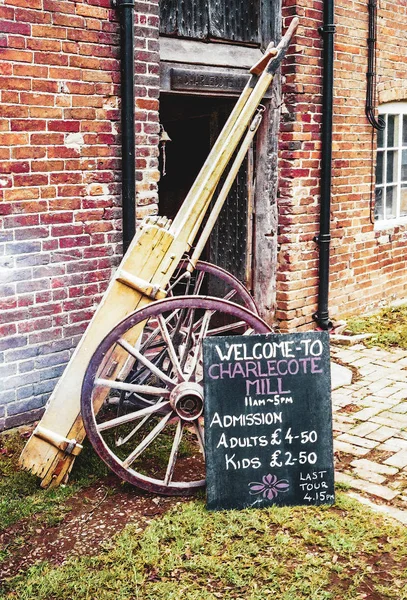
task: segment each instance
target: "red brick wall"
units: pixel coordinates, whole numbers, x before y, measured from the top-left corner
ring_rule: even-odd
[[[365,116],[368,16],[367,3],[348,0],[335,0],[335,58],[332,201],[331,218],[332,222],[330,312],[332,318],[373,309],[382,303],[405,297],[407,288],[406,257],[407,225],[382,230],[375,229],[371,221],[372,208],[371,195],[374,178],[376,137]],[[286,2],[283,13],[287,20],[297,13],[300,18],[300,26],[294,47],[284,67],[286,79],[280,150],[280,191],[279,268],[277,290],[277,318],[283,328],[309,328],[316,308],[318,275],[318,249],[313,239],[319,229],[319,201],[321,94],[322,90],[321,39],[317,30],[322,24],[323,2]],[[407,8],[404,3],[381,2],[379,7],[378,84],[380,102],[407,98],[407,49],[403,41],[407,22]]]
[[[120,100],[119,30],[116,11],[111,9],[110,0],[5,0],[0,7],[0,217],[0,430],[37,417],[85,328],[121,256],[120,159]],[[158,122],[158,24],[156,3],[139,1],[136,6],[135,39],[138,63],[136,69],[137,167],[144,170],[138,174],[139,216],[156,210]]]
[[[37,418],[94,310],[121,255],[120,155],[118,27],[116,11],[111,9],[109,0],[5,0],[0,6],[0,275],[0,429]],[[335,73],[331,273],[330,307],[331,317],[372,308],[405,295],[407,284],[405,268],[406,225],[378,231],[371,223],[371,185],[376,140],[364,114],[367,59],[367,7],[365,2],[336,0]],[[276,316],[282,328],[310,328],[317,301],[318,249],[313,239],[319,228],[319,200],[322,61],[318,28],[322,23],[322,1],[285,0],[284,15],[287,21],[297,13],[302,23],[283,69],[286,80],[280,139],[279,255]],[[135,6],[137,179],[138,217],[157,211],[157,168],[159,69],[157,1],[140,0]],[[407,6],[382,1],[379,8],[378,90],[381,102],[407,98],[405,30],[407,26]]]

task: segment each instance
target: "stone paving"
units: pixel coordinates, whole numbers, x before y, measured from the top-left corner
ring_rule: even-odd
[[[407,524],[407,351],[398,349],[391,352],[377,348],[367,348],[361,344],[347,347],[331,344],[332,360],[348,367],[353,371],[352,383],[332,390],[336,481],[350,486],[362,501],[376,504],[380,510]]]

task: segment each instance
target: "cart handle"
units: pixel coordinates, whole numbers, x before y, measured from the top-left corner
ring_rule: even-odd
[[[254,75],[259,75],[263,72],[267,65],[270,59],[276,55],[278,51],[273,41],[268,45],[264,54],[250,69],[250,73]]]
[[[277,69],[281,61],[285,54],[292,37],[297,29],[299,22],[298,17],[294,17],[291,22],[285,34],[280,41],[277,47],[274,47],[274,42],[271,42],[267,48],[265,53],[259,61],[250,69],[250,73],[254,75],[260,75],[270,63],[274,67],[267,69],[271,72],[274,73]],[[274,60],[270,60],[274,58]]]

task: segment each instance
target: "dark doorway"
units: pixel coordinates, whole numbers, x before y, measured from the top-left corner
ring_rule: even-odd
[[[234,106],[235,100],[230,98],[186,96],[162,94],[160,100],[160,122],[172,140],[166,144],[164,161],[162,149],[160,155],[161,180],[159,184],[160,214],[174,218],[207,157],[214,142]],[[251,162],[248,158],[243,165],[230,192],[204,253],[201,258],[223,267],[232,273],[250,289],[251,285],[251,207],[252,173]]]

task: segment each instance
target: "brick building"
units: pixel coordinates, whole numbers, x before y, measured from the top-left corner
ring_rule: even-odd
[[[0,430],[37,419],[97,305],[122,254],[119,27],[116,12],[109,0],[3,0],[0,4],[0,211],[1,215],[0,326]],[[278,40],[282,25],[298,14],[301,24],[284,65],[282,98],[278,81],[270,96],[255,152],[256,187],[249,199],[248,167],[232,195],[231,203],[238,203],[245,222],[234,221],[227,214],[215,232],[207,258],[231,268],[252,289],[265,319],[277,322],[282,329],[312,328],[318,293],[318,247],[314,240],[319,228],[322,100],[322,44],[319,30],[323,20],[323,1],[310,0],[249,3],[232,0],[216,15],[186,10],[187,19],[173,11],[173,3],[142,0],[135,2],[135,97],[137,218],[159,212],[172,217],[238,93],[236,82],[272,38]],[[369,25],[367,1],[336,0],[335,11],[334,95],[330,283],[330,318],[367,310],[404,297],[407,284],[405,253],[407,230],[407,95],[405,32],[407,24],[407,3],[381,1],[377,10],[377,97],[387,128],[378,135],[365,115]],[[167,146],[167,175],[162,178],[162,148],[159,143],[160,121],[173,139]],[[248,200],[255,206],[254,226],[248,224]],[[219,82],[230,76],[234,82],[226,94]],[[180,163],[189,166],[183,180],[176,168]],[[200,86],[193,83],[196,72],[203,76]],[[201,89],[214,76],[210,89]],[[189,84],[180,76],[189,72]],[[254,268],[246,257],[254,255]],[[233,240],[222,248],[223,239]]]

